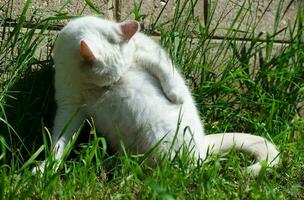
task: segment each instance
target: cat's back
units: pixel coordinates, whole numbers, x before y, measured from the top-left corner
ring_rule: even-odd
[[[79,48],[80,42],[83,38],[91,37],[90,32],[94,31],[94,25],[98,23],[99,19],[95,17],[82,17],[70,21],[60,32],[57,37],[54,45],[53,56],[55,71],[55,77],[56,99],[68,96],[72,93],[76,94],[80,92],[76,92],[82,87],[78,80],[82,80],[83,75],[79,68],[81,64],[81,57],[79,52]]]
[[[82,17],[71,20],[64,28],[60,31],[59,36],[68,36],[76,38],[81,37],[83,37],[84,34],[89,34],[87,33],[95,29],[103,23],[105,23],[105,20],[103,20],[97,17],[89,16],[85,16],[87,17]]]
[[[116,41],[120,36],[117,29],[117,23],[110,20],[103,19],[98,17],[90,16],[86,16],[71,20],[60,32],[55,42],[54,51],[54,59],[65,57],[61,55],[71,54],[72,56],[79,55],[79,49],[80,41],[86,39],[84,40],[90,41],[94,44],[99,44],[100,41],[112,39]]]
[[[59,50],[63,49],[65,52],[67,48],[72,49],[77,49],[79,45],[79,43],[81,39],[87,37],[94,29],[94,25],[95,27],[98,23],[99,19],[95,17],[91,17],[90,16],[86,17],[83,17],[72,20],[60,31],[56,40],[54,50],[55,57],[57,53],[59,55],[63,52]]]

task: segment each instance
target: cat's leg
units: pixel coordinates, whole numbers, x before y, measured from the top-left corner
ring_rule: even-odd
[[[122,48],[122,51],[125,57],[130,58],[130,57],[134,58],[136,65],[144,68],[148,71],[159,80],[163,90],[168,99],[174,103],[178,104],[182,104],[185,100],[190,95],[183,79],[174,66],[172,62],[167,53],[163,50],[161,46],[144,34],[138,33],[140,25],[135,21],[129,20],[124,22],[120,23],[120,26],[123,38],[125,43],[127,48]]]
[[[55,159],[59,160],[62,156],[65,148],[68,143],[75,132],[79,129],[85,118],[83,113],[80,108],[69,106],[70,107],[66,107],[58,109],[55,117],[53,130],[52,141],[52,148],[55,154]]]
[[[53,152],[54,152],[56,160],[60,160],[62,157],[65,148],[68,143],[73,135],[79,128],[83,122],[85,118],[83,113],[79,107],[73,106],[68,106],[62,107],[59,103],[56,115],[54,121],[53,133],[52,138],[52,143],[51,147]],[[40,166],[34,168],[32,171],[35,174],[39,171],[43,173],[45,169],[46,161],[43,161]],[[54,167],[57,168],[57,166]]]
[[[136,51],[135,55],[135,59],[138,64],[143,67],[159,80],[163,90],[168,99],[174,103],[181,104],[183,103],[185,99],[188,95],[188,90],[184,80],[178,71],[173,64],[171,60],[164,50],[159,46],[154,44],[154,48],[145,49],[144,51]]]

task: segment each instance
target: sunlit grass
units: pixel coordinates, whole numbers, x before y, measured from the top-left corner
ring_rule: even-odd
[[[221,22],[227,14],[223,12],[215,22],[215,10],[220,2],[212,1],[205,24],[200,21],[194,11],[197,1],[177,1],[173,19],[163,22],[158,15],[152,25],[143,30],[148,33],[160,33],[160,41],[184,76],[193,93],[206,128],[209,133],[228,131],[241,131],[263,136],[274,142],[281,150],[281,162],[277,168],[264,171],[255,179],[244,172],[243,167],[252,161],[249,157],[234,151],[224,156],[213,156],[204,162],[193,160],[187,151],[172,160],[163,156],[155,166],[142,159],[144,155],[133,155],[126,153],[120,155],[112,154],[107,146],[106,139],[97,135],[93,123],[86,123],[82,132],[78,132],[66,149],[62,162],[55,161],[49,149],[49,139],[55,107],[53,99],[53,72],[51,56],[51,49],[55,37],[47,30],[53,22],[71,18],[65,13],[58,12],[38,20],[27,13],[31,1],[26,1],[22,13],[14,27],[2,24],[0,50],[0,199],[116,199],[256,199],[304,199],[304,168],[303,115],[303,92],[304,80],[303,9],[299,4],[294,24],[287,24],[284,30],[278,29],[285,11],[282,1],[278,1],[275,20],[272,33],[254,33],[255,27],[260,23],[259,19],[253,17],[250,22],[253,28],[246,30],[241,28],[240,23],[245,23],[243,15],[250,15],[251,0],[240,3],[238,11],[227,27],[221,40],[213,41]],[[128,17],[143,21],[145,16],[141,12],[142,2],[135,4]],[[46,157],[47,162],[46,173],[32,175],[31,169]],[[277,33],[285,31],[290,40],[277,47],[276,42]],[[9,4],[3,7],[5,18],[9,18],[13,12]],[[94,13],[99,13],[92,1],[85,1]],[[40,47],[47,44],[50,48],[40,55]],[[27,29],[23,29],[25,22],[37,25]],[[247,40],[239,40],[240,32]]]

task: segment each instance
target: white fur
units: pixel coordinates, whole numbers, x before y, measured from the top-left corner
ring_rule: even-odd
[[[121,138],[127,147],[135,152],[143,153],[153,147],[159,140],[163,139],[159,147],[161,152],[168,152],[176,134],[176,140],[173,146],[173,150],[178,150],[182,145],[186,145],[194,149],[194,155],[203,159],[207,156],[207,152],[229,151],[234,145],[236,149],[246,151],[255,155],[258,161],[266,160],[271,167],[279,162],[278,152],[273,144],[261,137],[242,133],[232,133],[205,135],[200,118],[191,94],[179,72],[174,67],[170,59],[163,49],[147,36],[141,33],[137,33],[128,41],[122,42],[122,34],[118,23],[94,17],[83,17],[72,21],[61,31],[56,42],[54,50],[56,99],[58,107],[53,130],[53,145],[55,149],[57,159],[61,158],[65,146],[85,118],[93,117],[98,132],[104,135],[115,150],[119,151]],[[79,53],[79,45],[81,40],[85,40],[90,46],[97,58],[93,68],[86,65]],[[254,174],[258,174],[261,167],[259,162],[248,168]],[[63,128],[75,112],[76,116],[66,131],[61,135]],[[180,119],[180,124],[177,132],[177,125]]]

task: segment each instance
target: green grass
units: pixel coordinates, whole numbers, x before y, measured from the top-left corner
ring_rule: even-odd
[[[233,131],[249,132],[266,137],[275,143],[281,151],[281,161],[278,167],[271,169],[266,169],[257,177],[248,176],[242,168],[253,161],[246,155],[237,153],[233,150],[225,156],[212,156],[205,162],[195,162],[187,152],[172,159],[163,156],[156,165],[149,165],[142,156],[129,154],[117,155],[110,152],[105,139],[97,135],[92,125],[85,124],[85,131],[79,132],[67,149],[63,161],[59,163],[54,160],[48,148],[49,135],[55,110],[51,53],[54,36],[47,31],[55,22],[73,17],[59,11],[45,18],[40,17],[39,13],[31,15],[27,12],[31,1],[26,1],[23,11],[13,28],[3,24],[0,30],[0,156],[0,199],[161,199],[304,199],[304,145],[303,134],[304,122],[302,112],[304,80],[304,40],[303,23],[304,11],[299,2],[294,23],[288,23],[283,30],[279,29],[286,7],[284,1],[276,1],[277,8],[272,33],[253,33],[260,21],[251,11],[252,1],[244,1],[238,4],[238,10],[228,27],[224,31],[223,39],[214,44],[211,39],[220,28],[220,22],[230,11],[225,11],[215,20],[214,12],[220,2],[214,1],[210,4],[207,18],[202,24],[194,13],[195,1],[177,1],[175,13],[171,20],[161,22],[160,17],[165,11],[161,11],[159,16],[145,31],[149,33],[160,32],[161,42],[185,77],[192,90],[207,131],[211,133]],[[45,173],[41,175],[33,175],[30,170],[46,157],[49,162]],[[144,21],[145,15],[141,13],[142,2],[135,4],[129,17]],[[284,32],[291,39],[275,51],[277,36],[279,32]],[[4,19],[12,16],[11,4],[9,0],[2,8]],[[39,47],[46,44],[50,47],[43,54],[39,54]],[[87,0],[87,5],[96,13],[100,13],[92,2]],[[251,23],[252,29],[241,28],[241,23]],[[34,25],[27,29],[22,29],[27,21]],[[58,171],[51,170],[58,165]],[[245,36],[247,40],[237,40]]]

